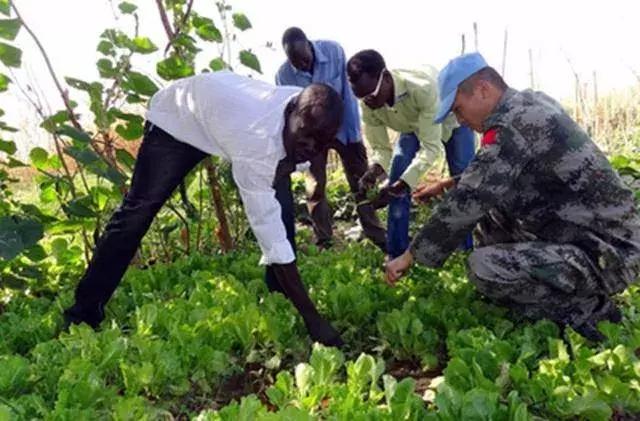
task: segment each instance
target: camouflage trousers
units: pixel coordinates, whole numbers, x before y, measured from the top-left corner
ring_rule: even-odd
[[[612,273],[600,273],[585,253],[578,247],[568,244],[556,244],[537,240],[535,235],[525,231],[515,222],[507,220],[498,213],[492,213],[480,222],[475,233],[478,246],[468,259],[469,277],[481,293],[498,304],[508,307],[527,318],[536,319],[548,318],[564,325],[579,326],[586,322],[595,323],[607,317],[613,306],[609,296],[624,289],[635,278],[636,272],[631,270]]]

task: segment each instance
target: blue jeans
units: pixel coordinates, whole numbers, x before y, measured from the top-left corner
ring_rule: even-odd
[[[449,172],[452,177],[459,175],[465,170],[475,155],[475,137],[473,131],[469,128],[465,126],[460,126],[454,130],[450,139],[444,143]],[[471,233],[469,233],[461,246],[463,250],[469,250],[473,248],[473,241]]]
[[[409,219],[411,203],[410,191],[400,197],[395,197],[390,201],[388,209],[387,226],[387,254],[394,258],[399,256],[405,252],[409,245]],[[414,133],[402,133],[396,143],[392,158],[389,176],[389,185],[398,181],[415,157],[420,147],[419,141],[417,137]]]

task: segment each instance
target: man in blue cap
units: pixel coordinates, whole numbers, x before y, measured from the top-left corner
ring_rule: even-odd
[[[640,221],[631,191],[625,186],[604,155],[589,137],[567,114],[559,103],[543,93],[529,90],[517,91],[508,87],[500,75],[475,52],[455,58],[441,71],[439,79],[440,104],[435,120],[440,121],[452,111],[460,122],[484,134],[482,148],[455,185],[445,196],[405,253],[386,266],[386,281],[392,285],[409,269],[414,260],[431,267],[441,266],[470,229],[476,228],[477,249],[468,258],[469,278],[483,295],[531,319],[549,318],[562,326],[569,326],[587,338],[596,341],[604,339],[596,324],[604,320],[620,322],[622,315],[610,298],[637,279],[640,265]]]

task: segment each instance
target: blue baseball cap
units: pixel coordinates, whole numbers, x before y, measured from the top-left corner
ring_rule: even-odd
[[[440,72],[438,76],[439,104],[434,123],[441,123],[447,116],[451,110],[456,96],[458,86],[465,80],[483,68],[488,67],[487,63],[480,53],[469,53],[457,57],[451,60]]]

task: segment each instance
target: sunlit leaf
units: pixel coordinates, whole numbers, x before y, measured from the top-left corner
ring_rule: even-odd
[[[123,1],[118,6],[118,7],[123,14],[130,14],[134,13],[137,9],[136,5],[129,2]]]
[[[244,31],[252,27],[252,26],[249,20],[244,13],[234,13],[232,17],[233,19],[234,26],[241,30],[242,31]]]
[[[225,62],[222,58],[216,58],[209,63],[209,67],[214,71],[219,71],[224,69],[227,68],[227,64]]]
[[[0,42],[0,62],[9,67],[17,68],[21,66],[22,51],[14,46],[4,43]]]
[[[242,64],[259,73],[262,73],[260,63],[256,55],[248,50],[242,50],[239,54],[240,61]]]
[[[7,16],[10,16],[10,5],[9,0],[0,0],[0,13],[1,13]]]
[[[5,141],[0,139],[0,151],[4,152],[10,155],[13,155],[17,150],[17,148],[15,142],[11,141]]]
[[[195,16],[192,18],[192,22],[196,30],[196,34],[202,39],[206,41],[217,42],[222,42],[222,34],[217,28],[212,20],[205,17]]]
[[[159,76],[166,80],[174,80],[194,75],[194,70],[193,66],[178,57],[173,56],[157,63],[156,69]]]
[[[149,54],[154,52],[158,50],[157,46],[147,37],[136,37],[132,40],[133,44],[132,51],[143,54]]]
[[[8,40],[14,40],[16,37],[22,25],[20,19],[0,19],[0,38]]]
[[[151,96],[158,91],[158,87],[149,77],[138,72],[130,71],[125,76],[125,80],[123,84],[124,88],[135,92],[141,95],[147,96]]]
[[[48,152],[44,149],[40,147],[35,147],[29,152],[29,157],[32,163],[36,168],[41,169],[45,168],[48,158]]]

